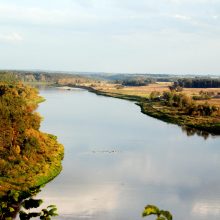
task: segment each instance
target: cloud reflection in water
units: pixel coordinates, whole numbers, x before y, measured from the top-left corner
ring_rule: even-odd
[[[188,219],[193,220],[216,220],[220,218],[219,208],[220,192],[219,181],[220,159],[219,138],[209,138],[205,141],[202,137],[196,136],[187,137],[179,127],[156,120],[140,113],[140,109],[131,102],[97,96],[86,92],[63,91],[61,92],[44,90],[42,94],[47,100],[39,109],[45,119],[42,129],[49,132],[56,134],[64,145],[66,150],[65,155],[63,172],[52,182],[48,184],[39,196],[48,204],[55,203],[61,216],[57,219],[82,219],[109,220],[118,219],[122,220],[135,219],[140,219],[140,215],[144,206],[149,203],[154,204],[173,213],[175,219],[182,220]]]

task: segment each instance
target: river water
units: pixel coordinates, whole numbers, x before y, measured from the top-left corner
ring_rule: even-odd
[[[146,204],[153,204],[171,212],[176,220],[193,220],[204,219],[215,220],[220,219],[220,137],[209,137],[205,139],[199,135],[189,136],[178,126],[165,123],[142,114],[139,107],[132,102],[108,97],[98,96],[87,91],[76,89],[71,91],[55,89],[41,89],[41,94],[46,98],[46,102],[42,103],[38,109],[44,120],[40,130],[57,135],[59,140],[65,147],[65,157],[63,163],[63,171],[58,177],[44,187],[38,197],[44,200],[46,204],[57,204],[59,216],[57,219],[92,220],[135,220],[142,219],[141,214]]]

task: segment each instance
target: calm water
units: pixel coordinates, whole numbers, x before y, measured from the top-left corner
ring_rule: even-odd
[[[178,126],[170,125],[140,113],[140,108],[131,102],[117,99],[99,96],[82,90],[65,91],[56,89],[41,90],[41,94],[48,100],[40,105],[39,111],[44,118],[41,129],[46,132],[56,134],[65,147],[65,158],[63,162],[63,171],[57,178],[46,186],[39,195],[47,204],[56,204],[59,211],[59,219],[90,220],[135,220],[142,219],[141,214],[145,205],[154,204],[164,209],[170,210],[176,220],[189,220],[206,219],[213,220],[220,219],[220,137],[211,137],[206,140],[198,136],[188,137]]]

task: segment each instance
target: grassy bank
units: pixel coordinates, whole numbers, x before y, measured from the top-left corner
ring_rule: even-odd
[[[64,152],[63,145],[59,144],[55,140],[51,139],[51,135],[42,133],[40,135],[44,142],[44,145],[41,146],[41,149],[47,148],[46,153],[45,150],[36,152],[37,155],[17,157],[17,161],[19,159],[18,165],[13,162],[6,163],[8,168],[7,175],[0,177],[0,197],[6,194],[10,190],[20,191],[23,192],[27,191],[31,188],[42,186],[50,181],[56,177],[62,170],[62,166],[61,162],[63,158]]]
[[[166,106],[161,102],[157,102],[149,101],[148,97],[145,93],[145,97],[141,92],[141,95],[133,95],[136,93],[132,92],[132,96],[130,93],[120,92],[120,90],[112,89],[106,89],[102,88],[100,91],[100,88],[88,86],[75,86],[73,87],[85,89],[98,95],[106,96],[128,100],[136,102],[137,105],[140,106],[142,113],[166,122],[178,125],[185,129],[190,128],[195,129],[215,135],[220,135],[220,120],[218,117],[206,116],[202,116],[198,117],[192,116],[187,115],[173,107]]]
[[[197,129],[215,135],[220,135],[220,123],[219,119],[218,122],[215,117],[211,117],[211,116],[207,117],[203,116],[204,117],[194,117],[182,114],[181,112],[177,112],[174,108],[167,108],[160,104],[161,103],[147,102],[141,102],[137,104],[141,107],[141,112],[150,116],[161,120],[169,123],[176,124],[180,126]]]

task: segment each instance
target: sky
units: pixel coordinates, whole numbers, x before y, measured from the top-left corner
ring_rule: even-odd
[[[0,0],[0,69],[32,69],[95,72],[136,73],[159,73],[182,74],[215,74],[220,75],[220,0],[95,0]]]

